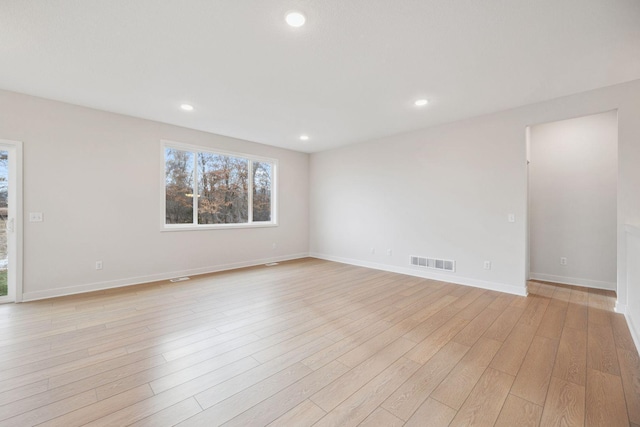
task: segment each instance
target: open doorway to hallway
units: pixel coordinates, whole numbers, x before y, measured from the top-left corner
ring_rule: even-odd
[[[617,271],[617,205],[618,137],[617,110],[593,115],[531,126],[527,129],[529,193],[529,279],[540,280],[616,291]]]

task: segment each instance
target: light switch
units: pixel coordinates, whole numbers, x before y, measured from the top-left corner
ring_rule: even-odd
[[[510,213],[509,215],[508,213],[508,222],[513,223],[515,222],[515,214]]]
[[[30,212],[29,215],[29,222],[43,222],[43,213],[41,212]]]

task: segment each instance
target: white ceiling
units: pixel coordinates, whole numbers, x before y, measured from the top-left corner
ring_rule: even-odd
[[[0,88],[302,151],[313,152],[571,94],[640,78],[640,0],[129,0],[0,0]],[[305,13],[308,24],[295,30],[284,23],[284,14],[293,9]],[[192,113],[181,112],[179,105],[186,102],[196,106]],[[431,104],[417,109],[412,101],[426,97]],[[300,134],[309,134],[310,140],[302,143],[298,138]]]

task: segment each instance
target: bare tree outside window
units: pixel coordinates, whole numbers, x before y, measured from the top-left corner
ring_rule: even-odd
[[[205,225],[273,223],[274,218],[272,202],[275,164],[271,162],[212,152],[170,147],[164,147],[165,163],[165,225]],[[197,214],[194,219],[194,207]]]
[[[193,153],[170,148],[165,148],[165,170],[166,224],[187,224],[193,222],[193,197],[194,193],[193,186]]]
[[[271,194],[272,168],[269,163],[259,162],[253,162],[253,220],[257,222],[267,222],[271,221]]]
[[[239,158],[209,153],[198,153],[199,198],[198,203],[198,224],[213,224],[244,223],[248,222],[248,160]]]

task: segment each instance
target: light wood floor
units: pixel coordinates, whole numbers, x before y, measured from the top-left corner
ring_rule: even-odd
[[[612,312],[614,295],[607,292],[532,282],[528,298],[311,259],[203,276],[177,284],[165,282],[23,304],[0,305],[0,426],[50,425],[225,426],[497,426],[625,426],[640,423],[640,361],[623,317]]]

